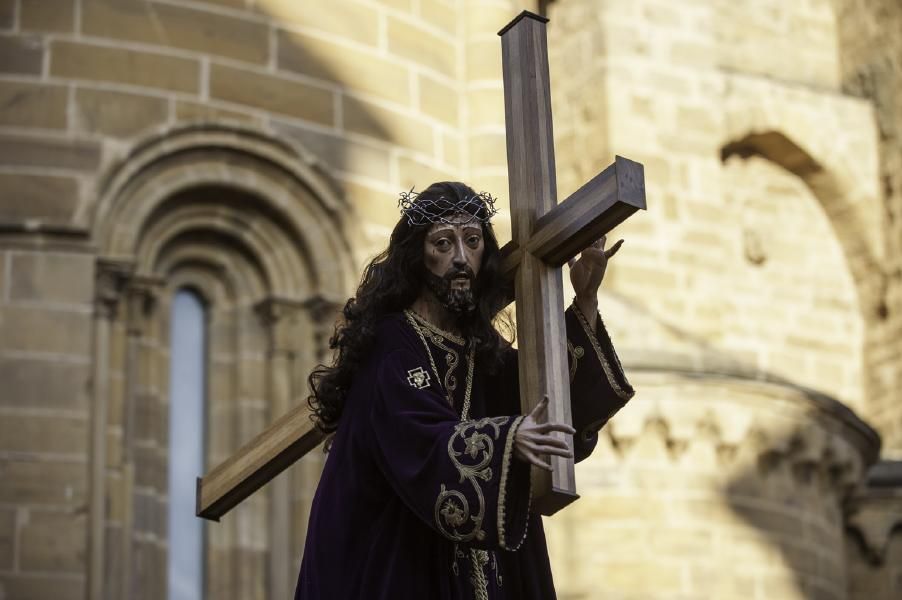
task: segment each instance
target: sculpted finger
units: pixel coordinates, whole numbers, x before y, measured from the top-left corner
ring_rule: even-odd
[[[567,458],[572,458],[573,456],[572,451],[568,448],[563,449],[561,448],[546,446],[547,447],[542,447],[538,450],[537,454],[546,455],[553,455],[562,457]]]
[[[613,257],[621,247],[625,240],[621,239],[613,246],[605,252],[605,257],[609,258]]]
[[[541,433],[559,432],[571,435],[575,434],[575,429],[572,427],[563,423],[544,423],[535,429]]]
[[[554,437],[550,435],[545,435],[541,436],[538,436],[530,441],[532,445],[531,445],[530,449],[537,452],[543,452],[547,448],[553,447],[559,449],[568,450],[569,446],[566,441]]]
[[[549,400],[546,394],[541,401],[535,406],[530,415],[536,422],[541,423],[547,420],[547,412]]]
[[[552,471],[552,468],[550,464],[543,461],[537,456],[530,454],[528,458],[528,462],[538,467],[548,471]]]

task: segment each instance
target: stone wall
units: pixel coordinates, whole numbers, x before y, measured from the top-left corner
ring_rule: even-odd
[[[902,365],[898,359],[902,350],[902,39],[896,34],[902,26],[902,6],[891,0],[835,0],[836,11],[840,16],[838,28],[843,91],[872,101],[879,134],[881,199],[880,209],[884,216],[885,234],[882,239],[885,259],[879,266],[881,299],[876,309],[879,325],[873,329],[869,346],[869,383],[872,399],[869,415],[883,435],[887,453],[897,458],[902,454],[902,407],[897,392],[902,384]]]

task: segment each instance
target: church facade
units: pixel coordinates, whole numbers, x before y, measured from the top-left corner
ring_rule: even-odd
[[[611,0],[341,0],[313,5],[286,0],[0,0],[0,599],[161,599],[174,588],[169,507],[194,489],[170,487],[171,475],[192,447],[209,470],[306,396],[306,375],[316,362],[328,360],[327,343],[337,311],[353,291],[365,261],[384,247],[397,214],[397,193],[454,178],[502,198],[495,228],[502,242],[510,238],[500,45],[496,32],[524,8],[547,14],[559,199],[567,196],[620,154],[644,164],[649,208],[613,233],[627,241],[610,266],[599,305],[637,395],[604,430],[595,454],[576,468],[580,501],[545,522],[558,594],[563,599],[892,599],[902,595],[902,41],[902,8],[896,0],[713,1]],[[221,520],[204,525],[191,563],[203,598],[287,598],[292,593],[322,454],[314,451]],[[203,360],[195,436],[173,427],[185,381],[171,373],[192,343]],[[202,342],[179,342],[178,294],[195,298]]]

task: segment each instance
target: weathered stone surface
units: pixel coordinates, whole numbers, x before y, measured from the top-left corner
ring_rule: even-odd
[[[75,305],[90,306],[94,292],[94,270],[93,257],[87,255],[35,252],[17,252],[10,255],[9,298],[14,301],[25,302],[45,302]]]
[[[431,116],[453,127],[459,127],[461,96],[458,90],[453,87],[429,77],[420,75],[419,80],[419,87],[420,109],[424,114]]]
[[[100,160],[100,146],[97,142],[65,138],[57,138],[41,136],[25,136],[10,134],[0,134],[0,164],[15,166],[42,166],[73,170],[92,171],[98,167]]]
[[[118,0],[84,0],[82,8],[82,30],[87,34],[116,39],[166,46],[227,57],[233,59],[262,64],[269,59],[269,34],[267,26],[257,22],[181,6],[143,1],[133,2],[122,2]]]
[[[0,361],[0,381],[4,382],[4,393],[0,395],[0,406],[19,408],[45,408],[72,411],[83,411],[87,409],[87,396],[90,373],[90,365],[69,363],[50,359],[44,360],[2,357]]]
[[[453,45],[447,40],[425,29],[420,28],[401,20],[389,17],[388,22],[388,30],[389,52],[413,61],[446,76],[452,77],[457,74],[457,54]]]
[[[86,418],[59,417],[30,415],[11,413],[0,418],[0,451],[8,451],[26,453],[66,453],[83,454],[87,452],[88,423]],[[3,393],[8,393],[12,390],[7,390]]]
[[[0,29],[12,29],[15,13],[15,6],[16,0],[0,0]]]
[[[337,84],[351,90],[363,92],[404,104],[410,103],[410,84],[409,69],[395,61],[383,59],[371,50],[359,50],[327,41],[308,35],[286,31],[278,31],[278,65],[280,69],[296,72]]]
[[[44,43],[41,38],[33,36],[0,36],[0,72],[19,74],[39,75],[42,70],[44,47]]]
[[[350,131],[393,143],[426,153],[431,153],[435,150],[434,141],[434,135],[431,127],[408,117],[402,113],[390,110],[374,104],[344,95],[343,100],[343,116],[345,128]]]
[[[130,137],[167,122],[169,115],[169,105],[166,99],[135,94],[85,89],[78,89],[75,98],[77,128],[87,132],[105,134],[114,137]]]
[[[20,533],[20,562],[22,570],[51,571],[58,573],[80,573],[84,570],[86,551],[85,513],[77,514],[31,510],[27,521]]]
[[[0,594],[6,594],[4,598],[19,600],[46,600],[50,598],[57,600],[85,600],[85,588],[84,577],[60,576],[49,574],[36,575],[32,573],[26,574],[0,574]]]
[[[73,312],[68,310],[46,309],[8,305],[0,308],[0,338],[5,349],[87,356],[90,351],[90,333],[91,317],[90,313]]]
[[[389,154],[382,149],[366,145],[338,136],[325,134],[285,123],[274,122],[274,126],[281,134],[296,140],[306,149],[322,160],[332,169],[342,172],[348,172],[365,176],[374,179],[387,181],[389,176]]]
[[[377,45],[379,38],[379,18],[376,10],[362,3],[344,0],[336,0],[329,3],[328,9],[311,10],[310,6],[290,0],[267,0],[262,3],[257,3],[257,10],[273,17],[281,24],[290,26],[295,25],[335,38],[345,38],[359,44]]]
[[[245,112],[217,107],[206,103],[185,101],[176,101],[175,113],[176,119],[180,121],[203,121],[214,122],[229,121],[258,122],[260,118]]]
[[[12,81],[0,81],[0,125],[7,125],[19,127],[32,127],[52,129],[65,129],[67,125],[67,114],[68,90],[63,86]]]
[[[72,177],[31,175],[6,173],[0,173],[0,221],[21,221],[29,219],[36,219],[50,223],[69,223],[78,205],[78,181]]]
[[[70,32],[74,30],[75,17],[74,0],[20,0],[19,11],[20,27],[24,30],[55,32]]]
[[[322,88],[286,79],[217,64],[211,67],[210,95],[216,99],[245,105],[331,126],[334,121],[334,102],[332,92]]]
[[[0,569],[5,570],[12,570],[14,565],[16,544],[15,540],[16,524],[16,513],[15,509],[9,508],[2,508],[0,511]],[[2,583],[0,583],[0,590],[2,590]]]
[[[88,470],[83,463],[42,460],[24,460],[0,458],[0,475],[5,484],[0,487],[0,502],[12,504],[49,504],[73,507],[78,506],[85,501],[85,477]]]
[[[200,71],[199,63],[195,60],[142,51],[62,41],[54,41],[51,47],[50,75],[69,78],[111,82],[158,88],[175,91],[193,93],[199,91]]]

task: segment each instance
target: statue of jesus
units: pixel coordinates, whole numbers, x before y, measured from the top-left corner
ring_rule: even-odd
[[[547,397],[528,416],[519,414],[518,353],[495,327],[510,294],[499,274],[499,247],[489,219],[495,214],[493,197],[458,182],[441,182],[416,193],[402,194],[402,216],[392,232],[388,248],[367,266],[355,297],[348,301],[330,345],[336,354],[332,366],[320,366],[308,377],[312,393],[308,400],[320,428],[330,434],[328,455],[312,506],[295,600],[508,599],[553,599],[555,595],[541,517],[530,510],[530,465],[550,469],[544,455],[585,458],[593,451],[600,427],[634,395],[597,310],[597,294],[609,260],[621,246],[622,240],[606,251],[604,237],[584,250],[569,266],[576,299],[566,312],[573,426],[546,421]],[[570,446],[555,433],[573,435]]]

